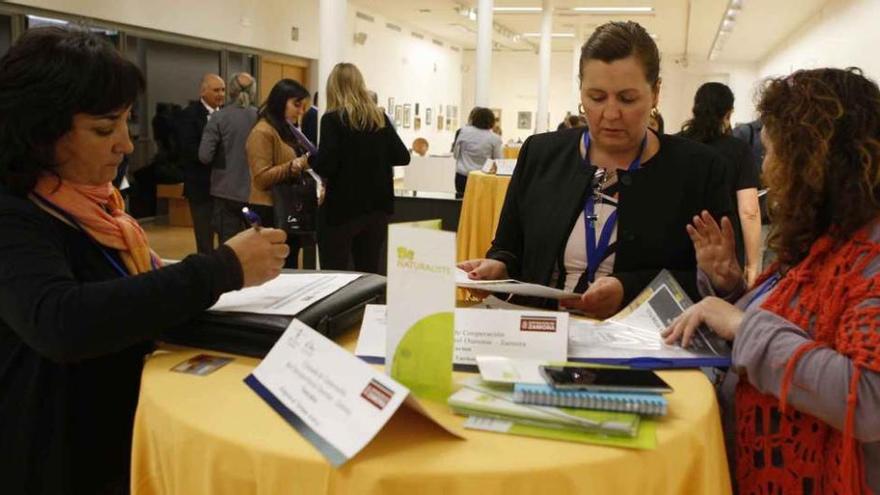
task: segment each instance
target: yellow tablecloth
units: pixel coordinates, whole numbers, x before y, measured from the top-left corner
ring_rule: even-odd
[[[134,430],[132,489],[134,495],[363,494],[513,495],[520,494],[725,494],[731,492],[716,399],[709,381],[699,371],[670,371],[660,373],[676,390],[669,397],[669,415],[658,424],[658,448],[651,451],[637,451],[465,430],[466,440],[455,439],[407,408],[402,408],[379,434],[360,454],[339,469],[333,469],[321,455],[242,382],[259,360],[240,357],[207,377],[169,371],[173,366],[202,351],[178,347],[155,355],[146,362]],[[349,349],[354,349],[355,332],[351,332],[340,342]],[[439,405],[446,421],[464,421]]]
[[[493,240],[511,177],[487,174],[479,171],[470,172],[463,199],[457,234],[457,260],[461,261],[469,259],[484,257]]]
[[[519,153],[521,149],[521,145],[516,146],[505,146],[503,149],[503,158],[508,159],[514,159],[518,158]]]

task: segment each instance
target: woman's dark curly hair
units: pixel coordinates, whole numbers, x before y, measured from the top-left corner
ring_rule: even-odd
[[[842,242],[880,214],[880,89],[857,68],[801,70],[786,77],[769,80],[764,87],[758,109],[769,146],[764,168],[764,179],[770,189],[769,206],[774,227],[769,242],[784,268],[793,266],[805,258],[812,244],[822,235],[828,234]]]
[[[692,108],[693,117],[683,125],[681,134],[685,137],[703,143],[708,143],[724,136],[723,125],[725,117],[734,107],[734,95],[730,88],[722,83],[714,82],[709,82],[700,86],[695,95],[693,109]]]
[[[40,175],[56,168],[54,152],[56,142],[71,129],[74,114],[104,115],[130,106],[145,87],[143,75],[133,63],[125,59],[112,45],[98,37],[83,30],[54,27],[29,29],[0,61],[0,169],[0,182],[15,194],[24,195],[31,191]]]

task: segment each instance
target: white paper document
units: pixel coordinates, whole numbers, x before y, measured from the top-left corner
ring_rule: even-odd
[[[455,346],[453,356],[453,364],[475,366],[477,355],[492,355],[516,358],[535,358],[544,361],[565,361],[567,355],[569,319],[568,313],[534,310],[518,311],[491,309],[457,308],[455,312]],[[386,330],[384,305],[368,305],[362,323],[355,354],[371,362],[380,362],[385,353]]]
[[[694,343],[688,348],[665,344],[660,334],[676,317],[693,304],[669,272],[664,270],[635,298],[633,302],[616,315],[604,321],[572,319],[569,335],[569,357],[573,359],[591,359],[619,361],[629,364],[637,364],[641,359],[646,364],[655,359],[658,367],[671,367],[663,364],[673,365],[677,360],[691,360],[694,366],[723,366],[729,363],[729,346],[709,329],[704,329],[695,334]]]
[[[361,276],[361,274],[333,273],[283,273],[276,278],[257,287],[251,287],[223,294],[209,310],[221,312],[241,312],[280,315],[294,316],[308,307],[344,287]]]
[[[562,290],[537,284],[523,282],[511,279],[497,280],[472,280],[464,270],[456,268],[455,277],[457,287],[487,291],[506,293],[524,296],[552,299],[564,299],[579,298],[581,294]]]
[[[295,319],[264,359],[245,380],[245,383],[307,440],[334,466],[338,467],[353,457],[371,441],[405,401],[412,402],[413,409],[432,419],[410,395],[408,389],[385,374],[375,370],[308,326]]]

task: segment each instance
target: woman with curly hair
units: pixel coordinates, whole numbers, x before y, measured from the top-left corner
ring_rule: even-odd
[[[707,82],[698,88],[694,98],[693,117],[684,124],[680,136],[708,145],[719,153],[727,166],[727,180],[730,200],[737,214],[731,218],[735,234],[737,257],[745,272],[746,285],[752,286],[761,270],[761,220],[758,193],[759,181],[757,171],[753,165],[752,152],[748,144],[732,135],[730,120],[734,107],[734,94],[727,85],[716,82]]]
[[[695,329],[702,323],[733,343],[732,366],[722,387],[725,415],[725,429],[731,434],[728,444],[739,493],[825,493],[846,494],[880,492],[880,302],[880,90],[857,69],[813,69],[767,82],[758,110],[765,127],[761,135],[767,150],[763,170],[772,195],[770,202],[773,230],[769,241],[779,258],[759,279],[758,284],[747,292],[734,254],[732,225],[724,218],[720,226],[707,215],[697,216],[688,228],[697,253],[702,290],[711,295],[687,311],[666,330],[667,341],[688,344]]]

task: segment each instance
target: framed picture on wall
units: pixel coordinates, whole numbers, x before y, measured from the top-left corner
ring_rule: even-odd
[[[394,120],[395,126],[399,128],[402,124],[403,120],[403,107],[400,105],[396,105],[394,108]]]
[[[417,116],[419,115],[420,106],[419,103],[415,103],[415,106],[414,115]]]
[[[388,105],[387,110],[390,115],[394,115],[393,114],[395,107],[395,98],[389,96],[388,101]]]
[[[408,103],[403,105],[403,128],[411,128],[412,110],[412,105]]]
[[[425,122],[426,126],[428,126],[432,125],[432,109],[430,106],[426,108]]]
[[[443,130],[443,125],[444,119],[442,115],[438,115],[437,118],[437,130]]]
[[[453,114],[453,106],[451,105],[446,105],[446,116],[449,118],[451,118]]]
[[[517,125],[518,129],[530,129],[532,126],[531,121],[532,123],[532,113],[529,111],[521,111],[516,115],[518,115],[517,120]]]
[[[413,127],[415,131],[419,131],[421,129],[421,125],[422,121],[420,116],[416,115],[413,120]]]
[[[453,128],[452,124],[452,120],[451,118],[447,116],[445,125],[448,130],[452,130]]]

